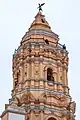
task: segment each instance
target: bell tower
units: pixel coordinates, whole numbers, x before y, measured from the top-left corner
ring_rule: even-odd
[[[68,60],[69,60],[68,56],[68,52],[65,45],[61,45],[59,42],[59,36],[53,32],[52,32],[51,28],[49,24],[46,20],[44,15],[43,15],[41,11],[39,11],[35,17],[35,18],[30,27],[26,33],[23,37],[20,43],[20,46],[15,51],[13,55],[13,63],[12,67],[13,71],[13,84],[12,97],[9,101],[9,105],[6,105],[6,110],[10,107],[14,109],[16,108],[21,109],[25,112],[20,113],[25,115],[25,120],[75,120],[75,114],[74,116],[75,110],[75,103],[72,99],[69,93],[68,80]],[[2,114],[2,119],[4,116],[4,114]]]

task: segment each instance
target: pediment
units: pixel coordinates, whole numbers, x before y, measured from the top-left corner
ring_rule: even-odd
[[[29,101],[34,100],[35,100],[34,96],[30,93],[32,92],[28,92],[28,93],[23,94],[20,101],[21,101],[22,104],[27,104]]]

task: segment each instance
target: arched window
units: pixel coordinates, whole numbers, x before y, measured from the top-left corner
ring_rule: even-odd
[[[55,118],[51,117],[47,120],[57,120]]]
[[[47,71],[47,80],[52,81],[54,81],[53,72],[54,71],[50,68],[48,68]]]

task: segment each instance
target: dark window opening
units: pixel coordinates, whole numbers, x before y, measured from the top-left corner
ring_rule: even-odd
[[[53,72],[51,68],[48,68],[47,71],[47,80],[52,81],[54,81]]]
[[[27,72],[25,72],[25,75],[27,75]]]
[[[56,120],[56,119],[52,117],[47,120]]]
[[[49,41],[47,39],[45,40],[46,44],[49,44]]]
[[[30,48],[28,50],[31,54],[31,48]]]
[[[40,20],[44,23],[45,23],[45,20],[43,19]]]
[[[18,82],[19,81],[15,81],[15,86],[17,86]]]

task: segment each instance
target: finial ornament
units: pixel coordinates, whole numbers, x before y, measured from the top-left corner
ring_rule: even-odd
[[[39,8],[39,12],[42,11],[42,7],[45,3],[40,4],[39,2],[38,6],[39,4],[38,10]]]

